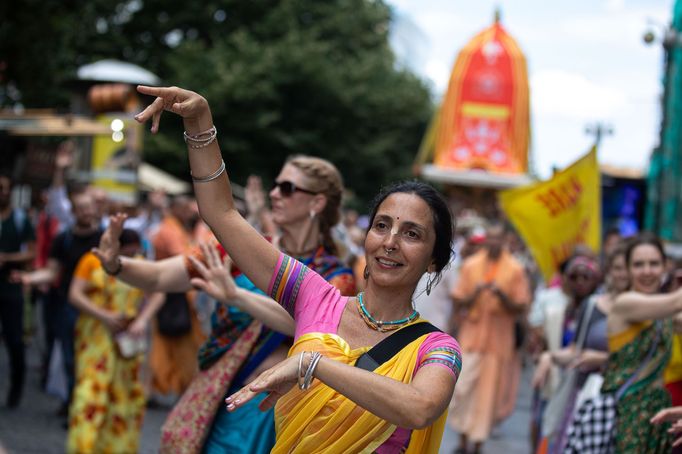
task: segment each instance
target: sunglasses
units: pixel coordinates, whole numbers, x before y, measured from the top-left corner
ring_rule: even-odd
[[[273,185],[272,189],[279,188],[280,192],[283,197],[288,197],[292,196],[296,191],[300,192],[313,195],[317,195],[319,193],[317,192],[301,188],[296,186],[293,182],[287,181],[283,181],[279,182],[275,181]]]
[[[593,276],[586,274],[570,274],[568,277],[570,281],[575,282],[580,281],[578,280],[584,281],[588,281],[592,280]]]

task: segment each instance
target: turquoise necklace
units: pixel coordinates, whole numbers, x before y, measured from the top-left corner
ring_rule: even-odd
[[[364,292],[360,292],[357,297],[360,315],[369,327],[375,330],[383,332],[395,330],[411,322],[417,318],[419,315],[415,308],[409,316],[402,319],[391,321],[379,321],[374,318],[365,307],[363,299]]]

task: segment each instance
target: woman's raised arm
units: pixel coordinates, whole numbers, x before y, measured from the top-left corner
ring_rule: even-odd
[[[244,220],[235,207],[228,175],[227,164],[223,162],[208,102],[201,96],[194,92],[175,87],[157,87],[137,86],[140,93],[156,97],[153,103],[134,117],[139,122],[152,121],[151,132],[155,134],[158,130],[160,117],[164,110],[180,115],[183,119],[192,177],[194,182],[194,190],[201,215],[234,262],[257,287],[266,291],[280,253],[252,227]]]
[[[612,308],[612,312],[630,322],[637,322],[667,318],[676,314],[682,312],[682,289],[666,294],[659,294],[651,295],[632,291],[621,294],[617,297]]]

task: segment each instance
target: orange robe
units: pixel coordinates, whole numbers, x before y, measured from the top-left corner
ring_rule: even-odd
[[[449,420],[451,427],[458,432],[468,436],[472,442],[484,442],[495,425],[511,414],[514,408],[520,377],[520,361],[515,348],[514,324],[518,315],[507,310],[498,297],[489,288],[480,292],[461,324],[458,335],[463,355],[463,369],[458,381],[450,411]],[[462,265],[459,278],[452,293],[453,298],[462,300],[470,298],[479,284],[492,283],[509,297],[514,304],[528,305],[531,299],[529,285],[523,266],[505,250],[497,261],[489,260],[487,251],[483,250],[466,260]]]
[[[184,392],[198,371],[197,353],[204,340],[204,336],[194,306],[190,304],[191,329],[189,333],[178,337],[167,337],[159,333],[157,325],[153,324],[149,365],[151,370],[153,390],[163,394],[174,394],[178,396]],[[160,260],[189,252],[192,246],[192,238],[175,217],[165,216],[152,240],[157,260]],[[187,292],[188,301],[193,302],[194,292]]]

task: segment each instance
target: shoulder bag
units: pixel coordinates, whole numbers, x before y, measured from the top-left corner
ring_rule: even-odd
[[[559,430],[565,415],[567,407],[576,392],[579,371],[574,369],[564,370],[563,375],[558,387],[552,395],[543,414],[542,421],[542,435],[551,439]],[[588,304],[581,319],[580,330],[576,342],[576,352],[580,352],[583,348],[590,320],[595,304],[594,300],[591,298],[585,303]]]
[[[398,353],[406,346],[423,335],[433,332],[442,332],[438,328],[427,322],[420,322],[408,326],[397,331],[381,341],[369,350],[359,357],[354,366],[369,371],[373,371]]]

